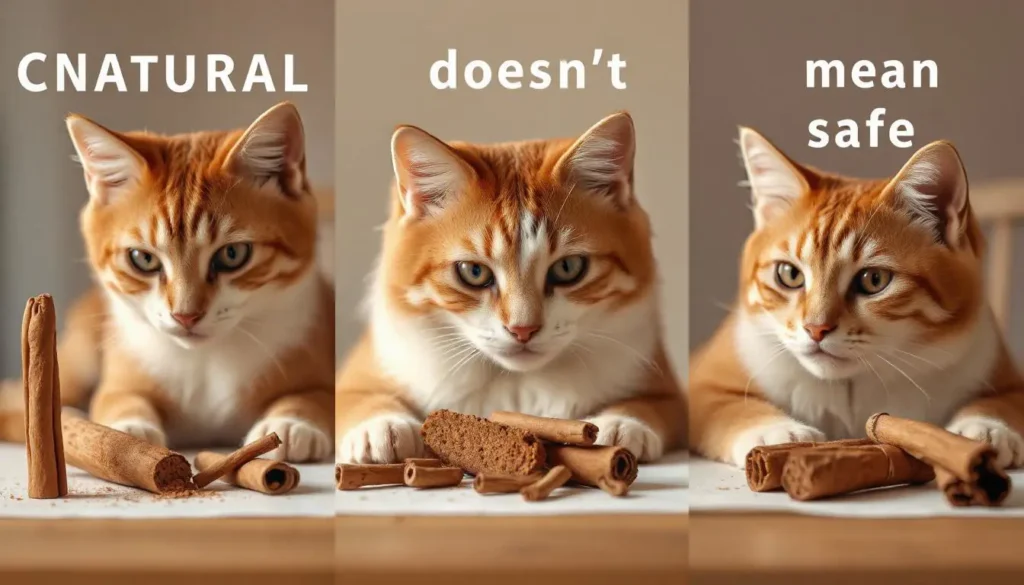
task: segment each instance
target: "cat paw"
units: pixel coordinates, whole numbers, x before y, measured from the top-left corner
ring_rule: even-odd
[[[167,438],[165,433],[161,427],[147,420],[139,418],[130,418],[128,419],[122,419],[109,424],[109,427],[128,434],[158,446],[166,447],[167,443]]]
[[[249,432],[244,441],[245,445],[271,433],[276,433],[282,442],[280,446],[263,456],[270,459],[298,463],[322,461],[329,457],[331,449],[331,440],[327,434],[311,422],[300,418],[271,416],[258,421]]]
[[[636,456],[639,461],[648,462],[659,459],[664,454],[664,443],[661,437],[649,426],[644,422],[633,417],[618,415],[600,415],[586,420],[597,426],[599,430],[596,445],[619,446],[626,448]]]
[[[1001,420],[992,417],[976,416],[967,416],[952,422],[946,429],[951,432],[975,440],[990,443],[997,452],[997,463],[1004,468],[1015,468],[1024,465],[1024,438]]]
[[[731,463],[740,467],[745,467],[747,453],[756,446],[771,445],[795,442],[817,442],[824,441],[826,437],[821,431],[809,426],[790,419],[784,419],[756,426],[741,433],[735,440],[730,451]]]
[[[380,464],[401,462],[406,458],[419,456],[423,451],[423,444],[420,434],[421,422],[412,416],[396,414],[388,414],[372,418],[351,429],[340,438],[338,449],[340,463],[375,463]]]

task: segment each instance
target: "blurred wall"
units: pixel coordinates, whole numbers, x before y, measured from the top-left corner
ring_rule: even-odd
[[[380,248],[380,233],[374,229],[386,220],[389,183],[393,175],[389,140],[396,124],[415,124],[443,139],[489,142],[579,135],[608,114],[624,108],[633,114],[637,130],[636,190],[654,222],[656,252],[661,262],[666,333],[677,374],[685,376],[687,361],[687,93],[687,2],[671,0],[638,2],[628,5],[610,0],[523,0],[515,2],[349,0],[338,4],[337,172],[339,179],[337,230],[337,347],[343,354],[363,331],[362,314],[357,310],[366,293],[367,278]],[[435,60],[446,58],[448,48],[457,48],[460,68],[473,59],[485,59],[495,70],[506,58],[528,63],[538,59],[590,59],[595,48],[604,49],[604,61],[617,51],[627,63],[623,77],[629,86],[624,90],[612,89],[607,76],[588,66],[586,89],[508,90],[497,84],[497,74],[488,89],[467,89],[461,79],[458,90],[437,91],[430,83],[429,71]]]
[[[1019,135],[1024,126],[1024,80],[1019,73],[1024,54],[1020,25],[1024,20],[1024,2],[1009,0],[860,0],[856,2],[823,2],[812,0],[694,0],[691,5],[691,222],[691,345],[695,350],[713,332],[727,312],[719,306],[734,301],[741,247],[752,226],[748,189],[736,186],[746,176],[738,159],[737,125],[748,125],[761,131],[794,159],[818,167],[855,176],[892,176],[918,147],[941,138],[952,140],[961,152],[971,183],[1006,176],[1024,176],[1024,149]],[[849,69],[856,60],[869,59],[880,69],[883,60],[933,59],[939,67],[937,89],[858,89],[848,82],[846,89],[806,89],[805,62],[809,59],[841,59]],[[915,126],[914,148],[900,150],[889,143],[886,125],[879,148],[865,148],[863,122],[875,107],[885,107],[888,122],[905,117]],[[833,133],[838,119],[853,118],[861,125],[862,149],[809,148],[807,125],[818,117],[829,120]],[[1013,302],[1010,340],[1020,356],[1024,353],[1024,302]],[[1024,230],[1016,230],[1015,291],[1024,290]]]
[[[287,99],[297,104],[305,122],[309,171],[314,184],[329,186],[333,183],[334,48],[333,1],[319,0],[285,3],[272,0],[191,0],[175,2],[137,2],[130,0],[4,0],[0,22],[0,376],[20,377],[20,325],[26,298],[46,291],[54,295],[59,315],[90,282],[76,216],[87,198],[80,167],[68,158],[74,152],[62,120],[68,112],[78,112],[116,130],[146,129],[164,133],[245,127],[272,104]],[[111,85],[102,93],[55,92],[55,53],[86,53],[92,87],[104,53],[117,53],[130,91],[120,94]],[[226,53],[235,60],[234,86],[239,91],[253,53],[266,54],[278,91],[271,95],[260,88],[248,93],[205,93],[205,54]],[[197,55],[196,89],[180,95],[169,91],[163,81],[163,61],[150,67],[150,93],[138,93],[137,68],[127,60],[130,55],[176,55],[180,64],[186,54]],[[19,61],[27,52],[47,52],[48,62],[32,65],[34,79],[46,72],[50,91],[32,94],[21,87],[16,74]],[[283,54],[295,54],[297,81],[308,83],[309,93],[283,93]]]

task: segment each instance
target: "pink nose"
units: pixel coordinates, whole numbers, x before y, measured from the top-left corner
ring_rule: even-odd
[[[832,324],[805,324],[804,328],[813,341],[820,343],[825,337],[829,333],[836,329],[836,325]]]
[[[522,326],[506,326],[506,330],[518,340],[519,342],[524,343],[528,342],[536,332],[540,330],[541,326],[539,325],[524,325]]]
[[[173,319],[186,329],[192,329],[203,317],[206,313],[200,312],[195,313],[174,313],[171,315]]]

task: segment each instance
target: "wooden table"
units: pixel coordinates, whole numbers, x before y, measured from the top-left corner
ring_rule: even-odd
[[[733,514],[696,512],[690,516],[690,581],[693,585],[716,584],[796,585],[843,584],[872,585],[895,583],[902,585],[957,583],[962,585],[1007,583],[1024,584],[1024,519],[941,518],[888,520],[829,518],[776,514]]]

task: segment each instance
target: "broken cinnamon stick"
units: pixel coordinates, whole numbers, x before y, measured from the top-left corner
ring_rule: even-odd
[[[271,451],[281,445],[282,441],[276,433],[272,432],[244,446],[228,455],[213,465],[197,474],[192,480],[198,489],[202,489],[217,479],[238,468],[243,464]]]
[[[421,433],[425,444],[446,465],[460,468],[473,475],[484,472],[506,475],[529,475],[545,467],[545,445],[537,436],[525,430],[498,423],[479,417],[446,410],[438,410],[429,415],[422,426]]]
[[[564,485],[572,476],[572,472],[564,465],[559,465],[554,467],[545,475],[539,480],[532,484],[525,487],[521,490],[521,494],[526,501],[536,502],[546,499],[552,491]]]
[[[480,473],[475,476],[473,483],[473,487],[476,492],[481,494],[500,493],[517,493],[523,488],[540,480],[545,475],[538,473],[525,476],[505,476],[486,473]]]
[[[748,452],[745,462],[745,472],[748,485],[751,490],[757,492],[763,492],[775,490],[782,488],[783,469],[790,454],[798,449],[813,448],[817,449],[871,445],[875,443],[870,439],[849,439],[824,442],[798,442],[770,445],[764,445],[755,447]]]
[[[498,411],[491,414],[490,419],[491,421],[525,430],[544,440],[558,443],[582,445],[586,446],[593,445],[597,438],[599,429],[596,425],[583,421],[542,417],[507,411]]]
[[[911,456],[899,448],[889,445],[872,444],[868,445],[825,448],[801,448],[791,452],[785,465],[782,481],[783,489],[795,500],[805,501],[846,494],[868,489],[908,484],[922,484],[931,481],[935,476],[931,466]]]
[[[81,469],[98,478],[123,485],[141,488],[154,493],[180,492],[194,489],[191,466],[184,456],[130,435],[86,420],[65,409],[62,419],[66,463]]]
[[[363,487],[386,485],[399,485],[404,483],[404,464],[337,464],[335,472],[336,485],[338,490],[351,490]]]
[[[891,416],[886,413],[877,413],[866,422],[867,435],[877,442],[896,446],[933,467],[936,474],[942,481],[937,482],[951,504],[958,506],[973,505],[995,506],[1001,504],[1010,492],[1011,479],[996,461],[997,453],[990,444],[969,439],[928,423]]]
[[[220,479],[232,485],[270,495],[280,495],[288,492],[297,487],[300,481],[300,474],[297,469],[283,462],[259,458],[255,458],[226,473]],[[221,464],[226,459],[227,455],[207,451],[197,453],[194,462],[195,467],[201,472]]]
[[[410,487],[425,488],[450,487],[460,485],[464,476],[464,471],[457,467],[424,467],[413,465],[406,465],[404,471],[404,484]]]
[[[635,456],[626,448],[613,446],[603,447],[588,447],[568,445],[548,445],[547,450],[547,460],[550,467],[564,465],[571,471],[574,482],[599,488],[613,495],[619,496],[624,495],[637,476],[637,462]]]
[[[48,295],[42,295],[28,300],[23,318],[22,341],[23,380],[25,408],[25,433],[28,468],[28,497],[35,499],[52,499],[66,496],[68,492],[61,422],[61,400],[56,345],[56,316],[52,298]]]

